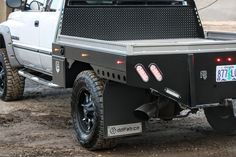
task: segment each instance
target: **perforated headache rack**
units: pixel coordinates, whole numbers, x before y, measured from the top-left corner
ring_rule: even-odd
[[[62,26],[61,35],[80,37],[87,38],[105,40],[132,40],[155,39],[187,38],[203,38],[204,35],[202,27],[195,4],[192,0],[66,0]]]

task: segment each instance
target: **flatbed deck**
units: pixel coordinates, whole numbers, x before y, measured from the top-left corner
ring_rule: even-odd
[[[122,41],[124,40],[115,41],[111,41],[92,39],[85,38],[75,37],[60,35],[57,40],[58,44],[68,46],[77,47],[81,49],[89,50],[99,52],[114,53],[122,55],[132,55],[155,54],[183,54],[194,53],[211,52],[232,51],[236,51],[235,44],[236,46],[236,34],[229,33],[211,32],[206,32],[206,38],[196,38],[174,39],[168,39],[146,40],[130,40]]]

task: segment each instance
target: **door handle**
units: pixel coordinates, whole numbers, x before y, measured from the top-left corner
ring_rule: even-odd
[[[35,27],[39,27],[39,21],[37,19],[34,23]]]

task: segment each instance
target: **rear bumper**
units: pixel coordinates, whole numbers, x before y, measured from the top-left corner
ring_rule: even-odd
[[[193,107],[197,105],[205,104],[218,103],[228,98],[236,98],[236,81],[224,82],[216,82],[216,66],[225,65],[236,65],[236,53],[232,52],[223,52],[221,53],[210,53],[188,54],[175,54],[167,55],[131,56],[127,57],[127,72],[126,70],[127,78],[127,84],[131,86],[139,87],[143,88],[147,88],[155,90],[161,94],[171,98],[177,101],[190,106]],[[157,81],[151,72],[149,66],[152,63],[156,64],[161,71],[163,75],[163,79],[161,82]],[[138,64],[142,64],[146,71],[149,77],[149,82],[144,82],[137,73],[135,66]],[[167,92],[167,88],[168,89],[181,96],[178,99],[173,93]],[[229,62],[226,61],[227,56],[233,59]],[[217,58],[222,58],[221,62],[216,61]]]

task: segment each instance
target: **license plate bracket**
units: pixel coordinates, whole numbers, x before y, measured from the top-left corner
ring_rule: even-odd
[[[236,65],[219,65],[221,66],[216,66],[216,82],[225,82],[236,81]]]

